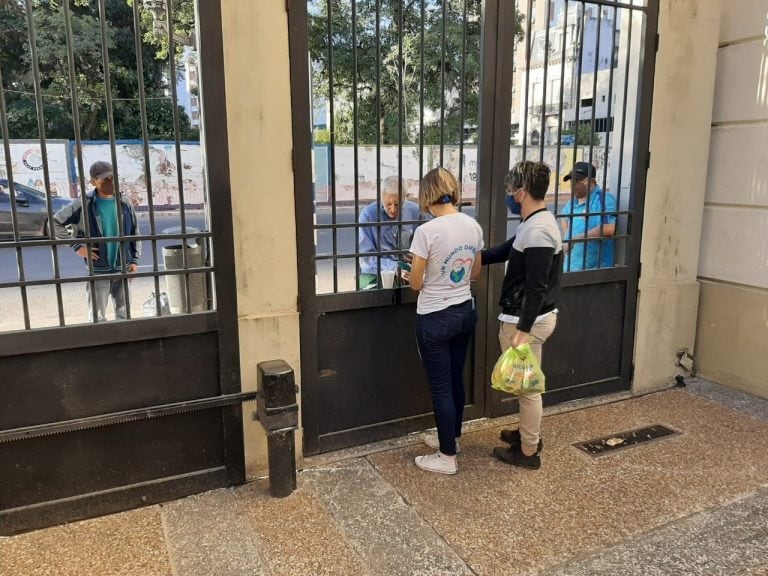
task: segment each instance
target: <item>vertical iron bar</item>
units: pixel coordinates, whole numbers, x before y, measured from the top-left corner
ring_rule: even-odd
[[[43,166],[43,174],[45,190],[46,210],[48,222],[48,238],[52,240],[53,224],[53,218],[50,179],[45,128],[44,113],[36,38],[34,23],[32,15],[32,5],[31,0],[25,0],[33,81],[37,114],[38,130]],[[60,327],[65,325],[63,306],[61,283],[55,283],[58,316]],[[57,245],[50,245],[55,280],[60,278],[60,274]]]
[[[523,113],[523,127],[522,160],[527,160],[527,143],[528,137],[527,133],[528,127],[528,108],[530,84],[531,45],[532,41],[532,22],[533,0],[528,0],[527,9],[527,29],[525,41],[526,43],[526,58],[525,87]]]
[[[73,37],[69,0],[64,0],[62,4],[65,24],[65,35],[67,47],[68,72],[71,95],[72,118],[75,141],[75,146],[82,215],[86,237],[85,244],[87,255],[85,259],[89,277],[88,284],[91,295],[95,294],[95,284],[93,268],[93,262],[90,256],[92,246],[91,242],[92,232],[90,228],[90,220],[88,212],[88,205],[87,190],[82,153],[82,145],[76,77],[74,54]],[[95,297],[90,297],[90,304],[93,321],[97,321],[97,309]]]
[[[150,235],[153,237],[151,241],[153,271],[158,272],[157,247],[153,194],[149,152],[149,141],[147,117],[146,97],[144,83],[141,24],[138,3],[134,1],[132,6],[134,27],[134,40],[137,62],[138,88],[144,169],[144,173],[147,190]],[[159,276],[154,274],[155,298],[156,315],[161,316]]]
[[[555,206],[554,211],[557,216],[559,210],[559,197],[562,171],[560,162],[562,147],[562,131],[564,103],[565,71],[565,64],[567,56],[567,31],[568,9],[568,0],[564,0],[563,5],[563,20],[561,50],[561,64],[560,83],[558,113],[558,125],[556,150],[555,187]],[[558,221],[558,227],[561,222]]]
[[[16,201],[15,188],[12,170],[12,160],[10,148],[10,137],[7,120],[3,84],[2,71],[0,68],[0,128],[2,129],[5,160],[9,185],[9,203],[13,233],[14,242],[20,242],[20,236],[18,224],[18,216],[16,208]],[[25,329],[30,329],[30,323],[27,290],[26,286],[20,286],[21,294],[24,324]],[[16,249],[17,269],[19,281],[25,281],[25,275],[22,251],[21,247],[17,245]]]
[[[632,37],[633,22],[634,10],[629,9],[629,21],[627,33],[627,42],[623,99],[620,142],[619,163],[617,173],[618,184],[617,197],[617,210],[621,211],[622,174],[624,159],[624,147],[626,132],[627,108],[629,81],[629,74],[631,61]],[[625,265],[629,263],[628,252],[629,252],[625,246]],[[630,231],[629,221],[632,216],[631,212],[627,217],[627,230]]]
[[[131,319],[130,294],[126,270],[127,268],[125,260],[124,241],[125,233],[123,217],[123,203],[119,188],[119,176],[116,149],[116,140],[113,111],[109,53],[107,38],[106,11],[105,0],[98,0],[99,12],[99,20],[102,48],[102,58],[105,84],[104,89],[111,155],[113,170],[113,183],[115,195],[115,205],[118,228],[118,249],[120,256],[121,277],[120,281],[122,285],[126,308],[126,318]],[[108,252],[106,241],[104,245],[105,252]],[[94,321],[99,320],[95,316]]]
[[[590,123],[589,160],[589,166],[593,165],[595,131],[596,127],[595,119],[597,103],[597,82],[600,63],[601,30],[602,20],[602,7],[598,5],[593,6],[598,10],[596,28],[596,43],[593,70],[592,103],[592,107]],[[590,219],[591,215],[590,208],[590,201],[591,191],[588,191],[586,199],[585,212],[584,247],[582,258],[583,261],[582,270],[586,268],[587,254],[589,243],[588,236]],[[597,240],[598,246],[602,244],[602,240]],[[601,236],[602,238],[602,226],[600,226]],[[598,269],[600,263],[598,260]]]
[[[226,81],[224,67],[224,45],[222,37],[222,2],[218,0],[207,0],[203,2],[194,2],[195,25],[199,60],[199,75],[200,144],[204,154],[202,158],[205,171],[205,189],[215,244],[213,259],[215,271],[214,281],[216,300],[218,367],[219,380],[217,391],[224,395],[242,391],[238,334],[237,291],[235,280],[235,255],[232,225],[232,202],[226,104]],[[234,406],[221,410],[223,463],[225,467],[228,486],[245,482],[245,465],[243,435],[243,416],[241,407]],[[309,157],[310,129],[311,123],[301,121],[304,139],[298,145]],[[295,103],[304,119],[309,119],[309,91],[305,85],[303,104]],[[292,44],[290,56],[292,69],[297,65],[295,51]],[[308,50],[302,50],[302,62],[306,67]],[[309,168],[311,175],[311,160],[296,163]],[[307,82],[309,76],[307,72],[299,82]],[[311,191],[311,182],[302,190]],[[312,226],[303,226],[308,233]],[[310,271],[303,261],[302,268]],[[296,25],[292,17],[289,24]]]
[[[403,130],[405,122],[404,99],[404,75],[406,68],[404,60],[403,46],[404,22],[404,2],[401,0],[398,7],[398,115],[398,197],[399,207],[396,227],[395,242],[395,249],[399,250],[402,243],[402,219],[404,204],[404,192],[402,187],[403,175]]]
[[[539,161],[544,162],[545,135],[547,131],[546,120],[547,86],[548,75],[549,55],[550,22],[551,16],[551,0],[544,0],[546,3],[544,51],[544,63],[542,87],[542,105],[540,121],[541,126],[540,143],[540,156]]]
[[[377,222],[380,224],[383,218],[381,191],[381,142],[382,138],[381,127],[382,112],[381,107],[381,0],[376,0],[376,12],[375,16],[376,24],[376,198],[377,206],[376,210],[377,218]],[[376,281],[378,286],[381,270],[381,225],[376,226],[377,245],[377,257]]]
[[[461,62],[460,79],[461,83],[460,94],[460,110],[459,133],[459,166],[458,173],[459,193],[462,200],[459,205],[460,212],[463,204],[464,193],[463,180],[464,154],[464,130],[465,108],[466,76],[467,28],[467,0],[464,0],[463,5],[461,25],[462,25],[462,45]],[[475,212],[477,215],[477,196],[475,199]]]
[[[183,186],[183,164],[181,154],[179,109],[176,82],[176,49],[174,37],[173,16],[173,1],[166,1],[166,23],[168,34],[169,67],[172,114],[174,129],[174,138],[176,161],[177,184],[178,184],[182,239],[182,264],[184,271],[184,285],[186,306],[185,311],[190,314],[192,310],[189,268],[189,256],[188,252],[185,207],[186,203]]]
[[[421,17],[420,36],[420,107],[419,120],[420,124],[419,129],[419,193],[421,189],[421,184],[424,174],[424,106],[425,58],[425,29],[426,25],[425,4],[425,0],[421,0],[420,13]]]
[[[609,150],[610,136],[613,130],[612,109],[614,66],[613,56],[616,49],[616,40],[618,9],[614,7],[613,12],[613,23],[610,56],[610,62],[608,90],[608,99],[605,120],[605,145],[603,175],[602,183],[603,187],[603,194],[601,197],[601,226],[606,210],[606,202],[608,171]],[[598,262],[602,262],[602,258],[603,240],[598,246]],[[614,240],[614,266],[616,255],[616,246]],[[614,226],[614,237],[616,233],[618,226]],[[618,224],[618,214],[614,214],[615,217]]]
[[[445,85],[446,61],[446,40],[447,0],[443,0],[442,5],[442,28],[441,51],[441,86],[440,121],[440,166],[443,167],[444,163],[444,148],[445,140],[444,136],[445,128],[445,108],[446,104]]]
[[[335,123],[333,79],[332,13],[332,0],[327,0],[327,30],[328,52],[328,71],[329,117],[330,141],[329,152],[331,188],[331,219],[333,226],[332,233],[333,293],[338,293],[337,255],[338,249],[336,223],[337,218],[336,209],[335,155]]]
[[[352,20],[352,47],[353,69],[352,92],[353,116],[353,146],[354,200],[354,209],[356,222],[359,218],[359,165],[358,142],[358,124],[359,120],[358,111],[358,96],[357,92],[358,72],[357,47],[357,37],[356,33],[357,25],[357,0],[351,0]],[[360,258],[356,255],[355,260],[355,291],[359,286]],[[359,233],[360,227],[355,225],[355,253],[360,254]]]
[[[576,97],[574,105],[574,113],[573,132],[574,136],[573,145],[573,156],[571,170],[578,160],[577,156],[579,143],[578,138],[580,123],[581,92],[580,92],[582,68],[583,50],[583,39],[584,23],[586,15],[585,5],[582,0],[577,6],[577,26],[575,31],[576,41],[578,44],[578,54],[576,63],[577,71],[575,76],[576,86]],[[571,263],[573,243],[573,210],[575,207],[575,200],[573,196],[572,179],[571,182],[571,210],[569,216],[569,232],[570,242],[569,244],[568,271],[571,271]]]

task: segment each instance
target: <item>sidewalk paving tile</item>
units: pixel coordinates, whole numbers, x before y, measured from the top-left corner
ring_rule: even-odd
[[[766,524],[768,516],[768,490],[764,489],[757,493],[724,506],[710,509],[674,522],[580,561],[570,562],[559,568],[542,572],[540,576],[612,576],[618,574],[625,576],[662,576],[675,575],[698,576],[728,576],[736,574],[757,574],[768,570],[768,534]]]
[[[157,507],[150,507],[32,532],[0,540],[0,576],[172,576],[171,567],[165,545],[161,518]]]
[[[329,510],[343,531],[346,538],[362,557],[370,575],[402,576],[459,576],[472,574],[464,562],[402,497],[364,458],[307,470],[301,474],[304,487],[315,494]]]
[[[221,489],[175,501],[161,506],[168,551],[175,574],[181,576],[260,576],[266,573],[259,551],[259,545],[252,532],[249,521],[239,506],[239,498],[232,489]]]
[[[492,446],[500,444],[497,428],[464,436],[458,476],[447,477],[426,473],[413,466],[413,456],[428,452],[427,447],[415,447],[369,456],[381,473],[470,566],[479,575],[523,574],[604,548],[700,510],[728,502],[740,495],[752,492],[768,478],[768,425],[682,391],[673,390],[618,403],[547,417],[543,424],[545,447],[540,471],[519,470],[494,459],[490,454]],[[577,450],[571,444],[656,423],[668,425],[684,433],[595,459]]]
[[[303,488],[303,478],[298,490],[287,498],[277,499],[269,497],[267,481],[259,481],[240,488],[236,492],[241,510],[245,513],[254,536],[258,540],[267,573],[271,576],[365,576],[369,574],[355,551],[346,540],[342,531],[333,517],[308,490]]]

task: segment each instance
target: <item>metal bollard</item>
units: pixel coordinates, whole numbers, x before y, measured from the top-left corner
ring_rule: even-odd
[[[298,406],[296,402],[297,387],[295,382],[293,369],[283,360],[275,360],[258,363],[257,400],[257,411],[253,413],[253,418],[260,421],[268,436],[268,453],[270,493],[273,497],[281,498],[289,496],[297,486],[296,478],[295,445],[294,432],[298,425]]]

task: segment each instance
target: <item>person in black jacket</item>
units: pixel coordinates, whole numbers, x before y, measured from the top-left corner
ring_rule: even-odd
[[[524,161],[515,165],[505,178],[506,193],[521,205],[521,222],[514,237],[500,245],[481,251],[481,264],[508,263],[502,286],[500,302],[501,309],[499,339],[502,351],[528,343],[541,363],[542,357],[542,346],[554,331],[557,320],[557,308],[563,265],[563,247],[561,233],[554,216],[547,208],[545,198],[550,178],[550,168],[543,162]],[[502,430],[501,437],[509,446],[494,448],[494,455],[506,463],[532,469],[540,468],[542,400],[541,394],[527,394],[519,396],[520,414],[519,430]]]
[[[72,229],[73,242],[72,248],[77,255],[83,258],[87,269],[92,270],[94,276],[119,274],[124,270],[131,274],[137,272],[141,254],[141,241],[126,239],[119,241],[98,241],[102,238],[138,236],[139,227],[135,210],[126,199],[116,200],[112,163],[98,160],[90,166],[90,182],[95,189],[86,195],[84,205],[81,199],[76,199],[55,213],[53,217],[54,230],[57,239],[71,238],[68,226]],[[94,321],[106,322],[106,312],[109,299],[113,301],[116,319],[127,319],[126,283],[123,278],[108,278],[89,281],[87,285],[89,321]],[[88,233],[95,242],[87,239]],[[87,266],[91,259],[91,268]]]

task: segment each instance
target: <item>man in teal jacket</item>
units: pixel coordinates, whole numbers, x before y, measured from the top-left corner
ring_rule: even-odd
[[[123,236],[134,236],[140,234],[136,214],[132,206],[126,201],[121,199],[119,212],[115,195],[112,164],[99,160],[90,166],[90,182],[95,189],[86,196],[85,210],[81,199],[77,199],[54,214],[54,228],[57,238],[69,238],[70,234],[66,227],[71,226],[74,238],[86,238],[89,230],[91,238],[115,237],[120,235],[119,215],[122,221]],[[85,262],[90,258],[94,275],[122,273],[123,262],[128,273],[137,272],[141,254],[141,241],[125,241],[73,243],[72,247],[76,254],[84,258]],[[89,318],[93,322],[94,301],[98,321],[106,321],[106,309],[109,298],[113,300],[116,319],[127,318],[126,309],[125,284],[123,278],[90,281],[87,287]],[[86,231],[86,219],[89,225]]]

